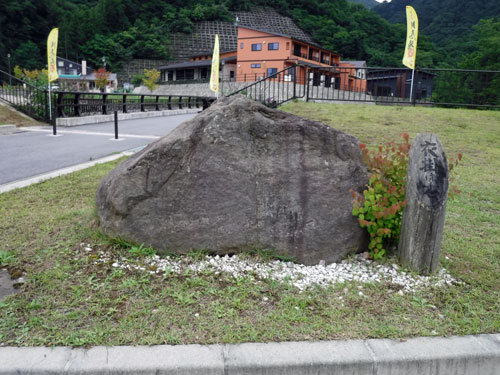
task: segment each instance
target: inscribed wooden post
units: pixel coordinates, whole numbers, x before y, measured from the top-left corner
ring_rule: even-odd
[[[437,270],[441,248],[442,235],[445,217],[446,205],[449,182],[449,175],[446,155],[436,135],[429,133],[423,133],[416,136],[411,146],[407,173],[406,188],[406,199],[407,203],[403,215],[398,252],[401,263],[420,273],[428,274]]]

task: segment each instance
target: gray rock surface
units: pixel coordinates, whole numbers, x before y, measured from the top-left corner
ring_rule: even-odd
[[[405,197],[407,204],[404,210],[402,221],[400,239],[398,248],[399,258],[402,264],[408,266],[414,270],[423,274],[428,274],[436,271],[438,267],[446,209],[446,205],[449,183],[449,174],[447,160],[444,150],[437,137],[431,133],[421,133],[416,136],[412,143],[409,158],[406,181],[406,193]]]
[[[322,124],[269,108],[241,96],[234,96],[217,102],[195,118],[180,125],[171,133],[157,141],[118,166],[101,181],[97,193],[97,206],[102,229],[109,235],[152,246],[158,249],[184,253],[192,249],[207,249],[219,253],[238,252],[249,247],[269,248],[296,257],[300,263],[314,264],[324,259],[327,263],[338,261],[348,254],[364,248],[366,244],[366,234],[352,215],[351,189],[361,192],[368,180],[367,168],[362,163],[357,138]]]

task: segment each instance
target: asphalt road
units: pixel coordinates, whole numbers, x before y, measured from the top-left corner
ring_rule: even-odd
[[[117,152],[121,152],[144,146],[167,134],[184,121],[193,118],[196,114],[186,114],[173,116],[159,117],[119,121],[119,140],[114,140],[114,122],[91,125],[85,125],[68,128],[59,127],[57,131],[58,135],[54,137],[50,126],[20,128],[17,133],[6,135],[0,135],[0,185],[24,179],[107,156]]]

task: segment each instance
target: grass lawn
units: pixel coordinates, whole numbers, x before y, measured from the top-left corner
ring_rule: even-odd
[[[357,136],[363,142],[373,146],[408,132],[412,137],[419,132],[435,132],[449,155],[464,153],[464,161],[454,172],[456,186],[463,192],[448,203],[441,262],[463,284],[441,288],[426,288],[415,293],[401,295],[391,290],[391,285],[346,283],[324,289],[313,288],[300,293],[291,285],[268,280],[256,281],[243,277],[235,279],[223,274],[204,273],[200,275],[168,273],[160,275],[114,268],[111,261],[95,265],[99,250],[111,256],[130,255],[130,247],[111,241],[99,232],[94,199],[98,181],[117,164],[112,162],[0,195],[0,262],[12,272],[27,271],[27,282],[21,292],[0,302],[0,345],[60,345],[83,346],[94,345],[220,343],[361,338],[402,338],[420,335],[459,335],[500,332],[500,112],[454,109],[317,104],[300,102],[287,105],[283,110],[326,123]],[[193,254],[186,262],[192,261],[199,254]]]

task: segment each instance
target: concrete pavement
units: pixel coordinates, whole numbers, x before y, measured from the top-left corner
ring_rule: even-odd
[[[182,122],[192,118],[196,114],[183,114],[173,116],[121,121],[119,123],[119,140],[114,140],[114,122],[109,122],[96,125],[77,126],[69,128],[58,128],[58,135],[54,137],[50,126],[30,127],[18,128],[15,134],[0,135],[0,186],[17,181],[23,180],[42,175],[119,153],[146,145],[162,136],[167,134]]]
[[[62,347],[50,348],[20,348],[8,347],[0,348],[0,375],[13,374],[125,374],[214,375],[420,375],[500,375],[500,334],[442,338],[417,338],[399,341],[383,339],[313,342],[252,343],[233,345],[192,345],[137,347],[124,346],[114,347],[96,347],[89,349],[74,349]]]

